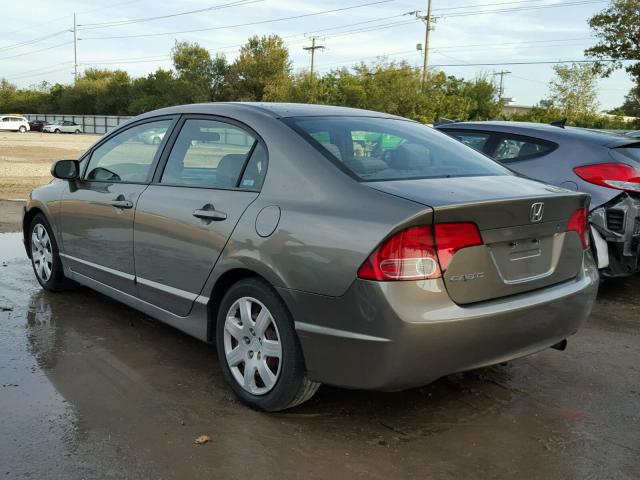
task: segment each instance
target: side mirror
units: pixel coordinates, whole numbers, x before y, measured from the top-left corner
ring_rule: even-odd
[[[80,169],[79,166],[79,162],[76,160],[59,160],[54,163],[51,169],[51,173],[53,177],[60,179],[67,180],[73,180],[78,178]]]

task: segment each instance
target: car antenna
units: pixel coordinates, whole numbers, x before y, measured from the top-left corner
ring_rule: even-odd
[[[550,125],[555,126],[562,128],[564,128],[566,124],[567,120],[567,118],[563,118],[563,119],[555,121],[550,122]]]

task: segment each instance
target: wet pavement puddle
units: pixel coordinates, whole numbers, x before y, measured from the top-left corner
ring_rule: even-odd
[[[604,286],[589,323],[570,342],[567,352],[551,350],[505,365],[447,377],[425,387],[401,393],[363,392],[324,387],[312,401],[288,412],[268,415],[250,411],[238,403],[226,386],[217,365],[215,349],[86,288],[55,294],[43,291],[36,281],[18,233],[0,234],[0,475],[10,478],[199,478],[364,478],[636,478],[640,467],[640,279],[635,277]],[[198,447],[193,440],[207,434],[213,441]]]

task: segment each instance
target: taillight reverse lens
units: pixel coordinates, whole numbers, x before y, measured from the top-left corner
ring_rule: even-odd
[[[573,231],[577,232],[580,238],[583,249],[589,249],[589,237],[588,216],[588,212],[586,208],[582,208],[575,211],[574,212],[569,219],[567,226],[567,231]]]
[[[621,163],[602,163],[575,167],[574,172],[581,178],[586,181],[594,184],[610,188],[627,191],[640,192],[640,171],[629,165]]]
[[[440,273],[434,246],[433,232],[430,226],[414,226],[398,232],[389,238],[373,252],[360,268],[358,274],[360,278],[372,280],[412,280],[438,277]]]
[[[434,227],[428,226],[419,226],[411,227],[396,233],[382,243],[369,257],[359,269],[358,276],[363,279],[383,281],[398,280],[412,280],[434,278],[440,277],[442,271],[446,270],[451,258],[458,250],[471,246],[483,244],[475,223],[452,223],[450,224],[439,224]]]

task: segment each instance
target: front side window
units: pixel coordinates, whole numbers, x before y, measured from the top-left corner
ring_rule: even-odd
[[[542,140],[517,137],[503,137],[498,141],[492,157],[500,162],[504,162],[534,158],[542,156],[554,150],[557,145]]]
[[[115,135],[95,149],[92,154],[86,171],[85,180],[94,181],[143,183],[147,180],[152,165],[161,143],[149,143],[145,141],[150,131],[161,131],[163,135],[167,132],[171,124],[171,120],[160,120],[135,126]]]
[[[412,121],[387,118],[361,117],[297,117],[283,120],[313,145],[336,163],[361,181],[372,181],[405,179],[495,175],[512,175],[508,170],[484,156],[468,148],[444,134],[424,125]]]
[[[230,189],[236,188],[238,184],[249,155],[254,149],[256,138],[235,125],[213,120],[195,119],[186,119],[173,146],[161,179],[161,183],[182,186]],[[252,167],[257,177],[246,180],[249,185],[253,179],[254,184],[259,180],[260,172],[257,167]]]

